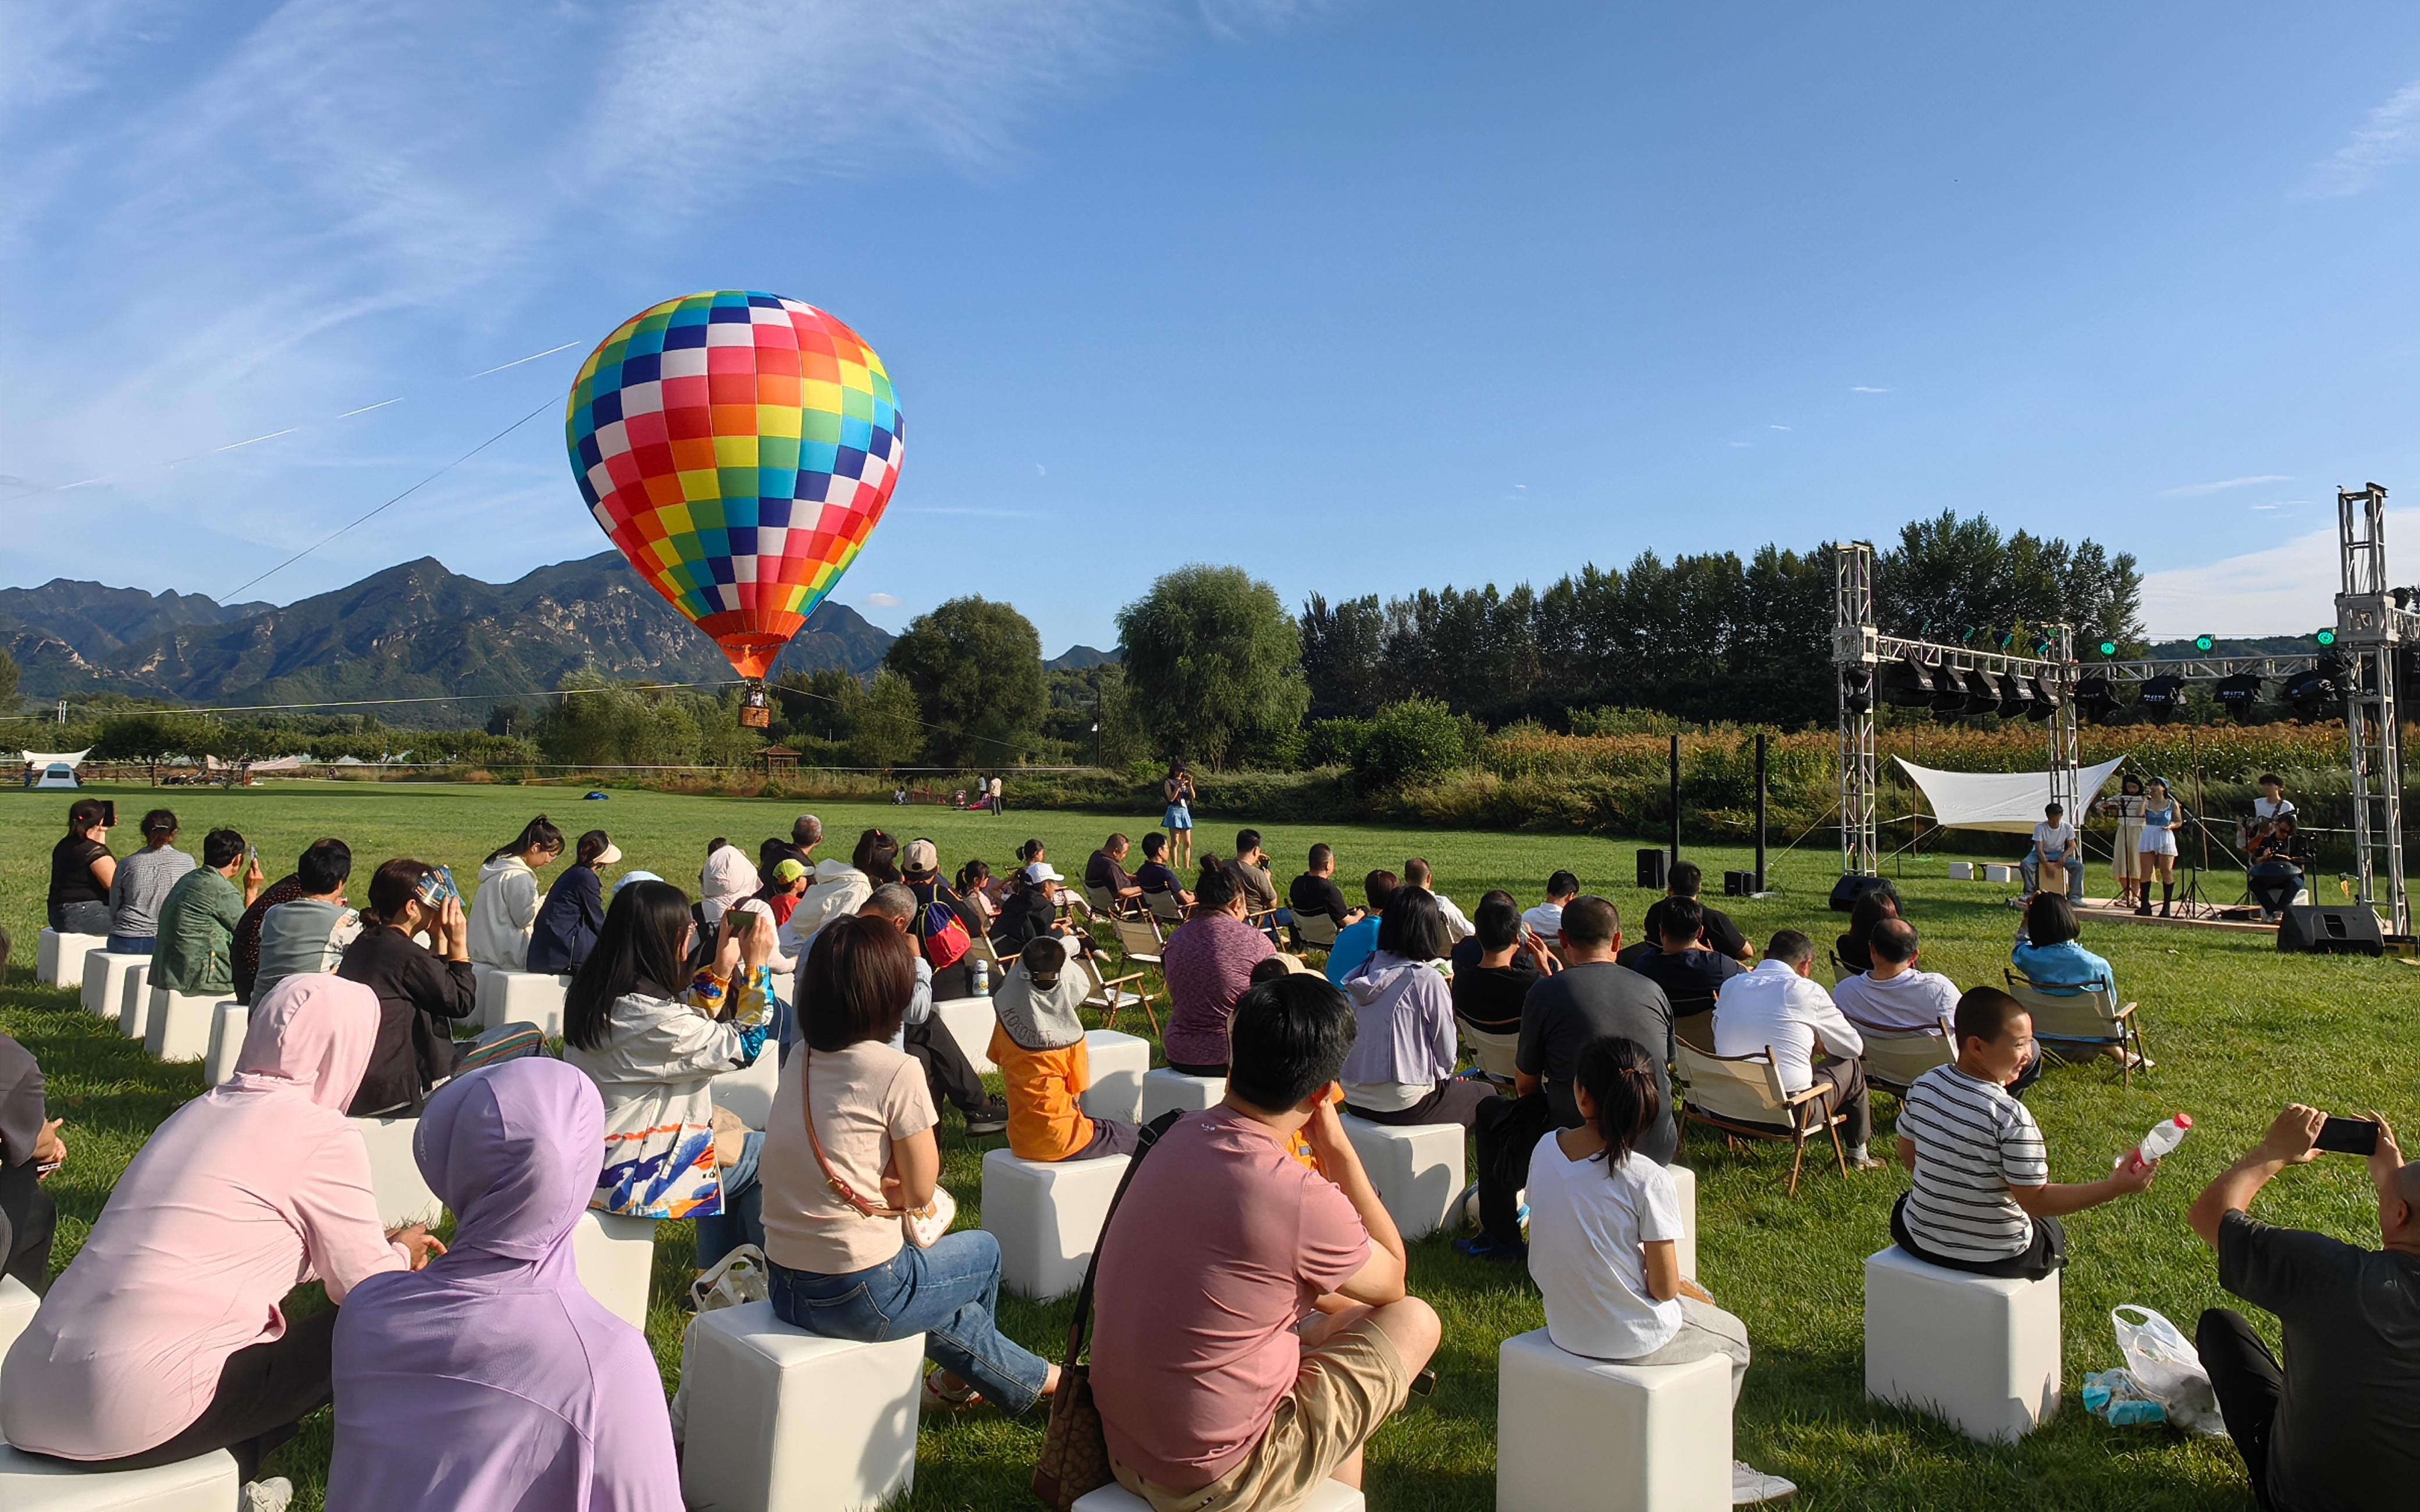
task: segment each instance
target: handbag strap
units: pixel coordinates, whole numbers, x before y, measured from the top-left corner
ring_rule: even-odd
[[[1182,1110],[1173,1110],[1140,1128],[1138,1144],[1103,1218],[1101,1229],[1077,1296],[1063,1370],[1080,1365],[1089,1335],[1097,1268],[1113,1216],[1146,1155],[1182,1115]]]
[[[809,1080],[813,1052],[802,1042],[799,1047],[801,1056],[800,1100],[811,1147],[830,1189],[845,1202],[868,1218],[902,1218],[909,1215],[908,1211],[878,1205],[869,1201],[840,1175],[830,1161],[821,1144],[813,1117]]]

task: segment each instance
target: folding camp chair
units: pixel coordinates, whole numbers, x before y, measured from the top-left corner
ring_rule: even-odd
[[[1849,1172],[1838,1131],[1845,1114],[1824,1115],[1820,1102],[1826,1089],[1818,1084],[1797,1094],[1785,1093],[1772,1049],[1751,1056],[1727,1057],[1713,1055],[1684,1041],[1676,1048],[1677,1066],[1687,1088],[1682,1099],[1683,1118],[1723,1132],[1728,1141],[1739,1137],[1792,1143],[1795,1150],[1787,1192],[1794,1197],[1807,1144],[1813,1138],[1828,1131],[1844,1179]]]

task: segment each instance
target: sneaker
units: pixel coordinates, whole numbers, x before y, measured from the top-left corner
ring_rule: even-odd
[[[1733,1461],[1731,1505],[1744,1506],[1779,1501],[1793,1497],[1797,1489],[1793,1483],[1780,1477],[1764,1473],[1743,1462]]]
[[[1505,1243],[1481,1235],[1476,1237],[1455,1241],[1453,1246],[1456,1251],[1469,1257],[1505,1263],[1526,1264],[1528,1250],[1526,1243]]]
[[[1005,1131],[1008,1123],[1008,1110],[1004,1102],[997,1098],[988,1100],[980,1110],[966,1114],[965,1127],[968,1136],[996,1135]]]
[[[286,1512],[292,1501],[293,1489],[289,1480],[283,1476],[245,1483],[239,1497],[239,1512]]]

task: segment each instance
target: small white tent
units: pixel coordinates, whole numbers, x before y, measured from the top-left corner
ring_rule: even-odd
[[[87,749],[63,753],[22,752],[25,770],[24,783],[28,788],[54,788],[74,789],[80,786],[74,772],[88,753]]]
[[[2044,806],[2053,799],[2052,773],[2047,771],[2009,773],[1962,773],[1926,767],[1894,757],[1931,805],[1936,822],[1944,826],[2028,835],[2042,822]],[[2121,757],[2079,770],[2078,807],[2089,804],[2123,761]],[[2069,824],[2081,824],[2082,814],[2068,814]]]

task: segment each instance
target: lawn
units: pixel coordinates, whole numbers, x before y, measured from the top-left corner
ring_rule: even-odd
[[[2112,1067],[2055,1067],[2030,1096],[2060,1180],[2092,1180],[2161,1117],[2188,1110],[2197,1129],[2149,1194],[2069,1222],[2074,1262],[2064,1277],[2066,1403],[2055,1421],[2015,1448],[1982,1448],[1925,1419],[1868,1405],[1862,1396],[1861,1258],[1887,1242],[1887,1210],[1906,1180],[1896,1169],[1844,1178],[1812,1160],[1798,1196],[1783,1196],[1787,1150],[1765,1146],[1732,1153],[1699,1130],[1684,1139],[1683,1160],[1699,1173],[1699,1278],[1750,1329],[1758,1356],[1735,1420],[1739,1457],[1798,1482],[1806,1507],[1921,1508],[1953,1504],[2134,1509],[2252,1506],[2239,1463],[2224,1440],[2186,1442],[2159,1429],[2110,1430],[2084,1413],[2075,1395],[2086,1373],[2119,1364],[2107,1311],[2128,1302],[2160,1309],[2189,1332],[2201,1308],[2222,1302],[2211,1259],[2182,1221],[2192,1198],[2290,1099],[2420,1123],[2408,1069],[2420,1059],[2420,978],[2395,962],[2278,956],[2265,940],[2101,924],[2087,936],[2141,1007],[2156,1071],[2122,1089]],[[209,826],[234,825],[259,845],[273,880],[311,839],[337,834],[354,846],[357,876],[395,854],[447,862],[467,886],[481,857],[542,808],[568,831],[605,826],[635,866],[694,887],[707,838],[723,834],[747,849],[786,828],[799,803],[616,793],[609,803],[582,803],[576,791],[431,785],[283,784],[248,792],[117,791],[125,837],[155,796],[179,810],[188,850]],[[1446,1320],[1438,1392],[1384,1428],[1370,1452],[1370,1499],[1386,1512],[1481,1508],[1493,1504],[1496,1346],[1543,1322],[1539,1300],[1522,1273],[1458,1257],[1441,1236],[1415,1247],[1412,1282]],[[65,1212],[54,1266],[65,1266],[147,1131],[203,1087],[197,1067],[160,1065],[74,1006],[73,995],[20,985],[0,994],[0,1024],[43,1061],[72,1156],[52,1185]],[[1635,921],[1651,899],[1631,886],[1633,841],[1361,825],[1269,828],[1281,882],[1315,840],[1337,845],[1345,877],[1425,855],[1442,888],[1468,908],[1496,886],[1535,903],[1549,871],[1567,866]],[[1156,818],[1016,811],[1002,817],[815,804],[841,855],[865,825],[937,841],[948,869],[975,855],[1001,868],[1031,835],[1070,873],[1112,827],[1139,837]],[[1025,1489],[1041,1426],[986,1414],[926,1427],[912,1506],[1000,1508],[1032,1504]],[[1900,880],[1930,965],[1966,984],[1998,982],[2014,920],[2001,886],[1947,882],[1929,860]],[[67,796],[53,792],[0,801],[0,915],[30,968],[51,844],[62,833]],[[2361,1241],[2374,1236],[2374,1213],[2360,1163],[2331,1158],[2283,1177],[2261,1205],[2262,1216]],[[1842,921],[1824,908],[1835,855],[1807,847],[1774,864],[1780,895],[1730,909],[1752,937],[1796,926],[1828,942]],[[690,1273],[687,1226],[662,1227],[649,1335],[670,1385],[683,1317],[670,1304]],[[330,1439],[325,1414],[272,1463],[318,1507]],[[1005,1304],[1006,1332],[1054,1359],[1065,1335],[1069,1306]],[[945,1115],[946,1176],[969,1224],[978,1219],[980,1150]],[[1706,846],[1689,852],[1712,872],[1749,864],[1745,851]],[[1876,1101],[1883,1145],[1895,1105]],[[1215,827],[1203,839],[1224,851],[1233,835]]]

